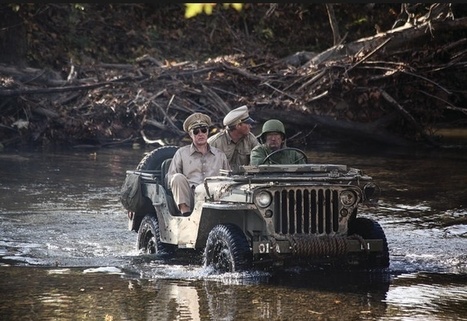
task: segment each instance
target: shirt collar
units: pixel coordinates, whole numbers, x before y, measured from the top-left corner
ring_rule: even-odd
[[[191,143],[190,148],[190,155],[193,155],[195,153],[200,153],[196,146],[195,147],[194,143]],[[215,154],[212,151],[211,147],[208,143],[207,146],[208,152],[210,152],[211,154]]]

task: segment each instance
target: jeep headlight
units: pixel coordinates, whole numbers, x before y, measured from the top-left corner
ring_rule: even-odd
[[[379,186],[373,183],[369,183],[365,185],[363,190],[364,194],[366,200],[372,203],[377,203],[381,192]]]
[[[357,197],[354,191],[349,190],[345,190],[340,193],[340,199],[341,203],[345,206],[353,206],[357,201]]]
[[[272,201],[272,197],[270,193],[266,191],[261,191],[255,195],[255,204],[259,207],[264,208],[270,205]]]

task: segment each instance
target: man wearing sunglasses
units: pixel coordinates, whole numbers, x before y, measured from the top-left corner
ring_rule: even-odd
[[[259,144],[258,140],[252,132],[251,134],[251,127],[255,122],[249,115],[247,106],[245,105],[232,110],[224,117],[223,122],[225,129],[214,135],[208,138],[208,143],[212,146],[217,147],[225,153],[232,169],[234,170],[242,165],[248,165],[250,162],[250,154],[252,149]]]
[[[174,155],[167,174],[167,178],[174,198],[174,200],[183,216],[190,216],[194,201],[194,189],[203,182],[206,177],[215,176],[219,175],[220,169],[231,170],[225,154],[217,148],[209,145],[207,141],[209,132],[209,126],[211,126],[211,120],[209,116],[201,113],[194,113],[187,118],[183,125],[183,130],[189,134],[192,141],[191,145],[184,146],[178,149]]]

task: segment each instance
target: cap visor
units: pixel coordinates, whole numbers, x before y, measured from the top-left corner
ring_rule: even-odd
[[[249,117],[241,121],[244,123],[253,124],[254,124],[257,122],[253,120],[253,119]]]

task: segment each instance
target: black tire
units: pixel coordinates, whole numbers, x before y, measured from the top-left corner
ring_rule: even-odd
[[[301,150],[297,148],[287,147],[272,152],[265,157],[261,164],[265,164],[267,160],[268,160],[273,156],[277,154],[282,153],[289,150],[293,150],[296,151],[302,155],[302,158],[299,158],[295,163],[304,159],[306,164],[307,162],[308,164],[308,160],[307,156],[304,151]]]
[[[152,151],[143,158],[137,166],[136,170],[160,170],[162,162],[165,160],[173,157],[178,148],[177,146],[164,146],[156,149]]]
[[[382,228],[379,223],[373,220],[366,218],[359,217],[353,220],[349,224],[349,236],[356,234],[359,235],[365,239],[383,239],[383,248],[382,252],[373,252],[368,255],[366,262],[362,262],[361,266],[365,268],[372,269],[384,269],[388,267],[390,263],[389,258],[389,252],[387,240],[384,232]]]
[[[204,257],[205,267],[212,267],[215,272],[223,273],[230,272],[237,272],[246,271],[250,269],[252,265],[252,253],[247,240],[242,230],[234,224],[221,224],[214,227],[209,233],[205,248]]]
[[[142,252],[144,254],[153,254],[158,256],[171,255],[175,251],[175,246],[170,244],[165,244],[160,241],[160,234],[158,222],[155,216],[147,214],[143,219],[140,226],[138,231],[137,242],[136,246],[138,251]]]
[[[161,165],[167,158],[172,158],[178,148],[177,146],[164,146],[155,149],[143,157],[135,169],[143,171],[145,170],[149,171],[152,170],[156,171],[161,169]],[[140,229],[141,227],[142,216],[154,210],[152,203],[148,198],[145,198],[145,204],[141,211],[137,212],[134,219],[133,228],[136,232],[136,229]],[[161,177],[161,182],[164,182],[165,177]]]

